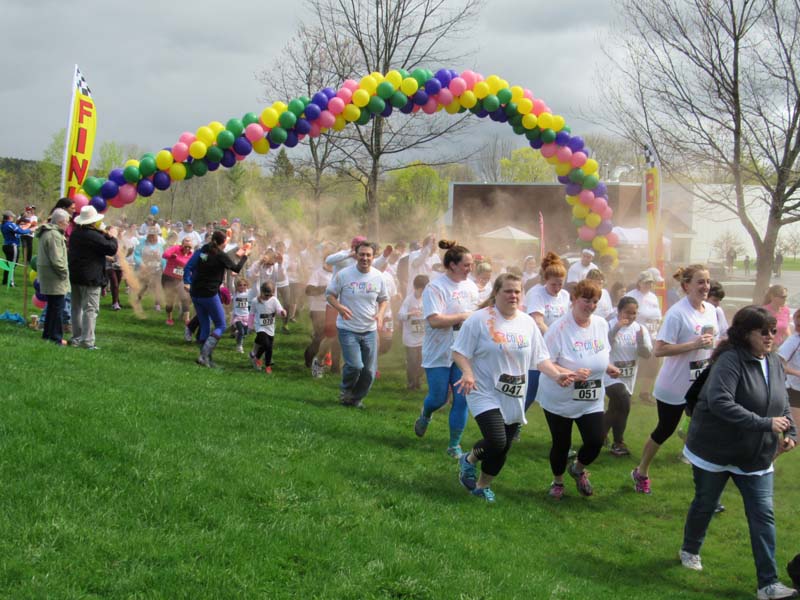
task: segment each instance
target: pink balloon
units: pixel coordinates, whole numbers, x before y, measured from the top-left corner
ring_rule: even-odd
[[[327,106],[328,110],[334,115],[340,115],[344,109],[345,105],[345,101],[338,97],[333,97],[335,98],[330,99]]]
[[[260,139],[264,137],[264,130],[262,126],[257,123],[250,123],[245,129],[245,137],[251,142],[255,142]]]
[[[469,70],[464,70],[466,71],[462,72],[460,78],[464,80],[466,84],[467,88],[465,89],[472,89],[477,81],[476,75],[473,71]]]
[[[76,216],[84,206],[88,205],[89,199],[85,195],[81,194],[75,194],[72,199],[73,199]]]
[[[420,111],[422,107],[420,105],[416,104],[414,104],[412,110],[413,113],[416,113]]]
[[[310,137],[313,138],[318,138],[321,133],[320,129],[321,129],[320,125],[318,121],[315,121],[311,123],[311,127],[309,133]]]
[[[606,238],[610,247],[616,247],[619,243],[619,238],[617,234],[612,231],[612,232],[606,234]]]
[[[32,298],[32,299],[34,306],[38,309],[42,309],[46,306],[46,302],[41,300],[37,297],[35,293],[34,294]]]
[[[455,77],[450,81],[449,86],[449,91],[456,96],[459,96],[464,93],[467,89],[467,82],[463,78],[459,77]]]
[[[587,160],[587,157],[585,153],[580,151],[572,153],[571,165],[575,168],[579,168],[583,166]]]
[[[194,133],[188,132],[183,132],[179,138],[179,142],[184,143],[187,147],[191,145],[197,139]]]
[[[590,241],[594,238],[596,233],[595,229],[585,225],[578,228],[578,234],[579,238],[583,241]]]
[[[359,87],[359,83],[356,81],[352,79],[348,79],[343,82],[343,83],[342,87],[348,89],[352,92],[356,91]]]
[[[527,88],[526,87],[523,91],[523,97],[532,100],[534,99],[533,94],[531,90]]]
[[[479,82],[484,81],[484,76],[481,74],[475,71],[476,83]]]
[[[129,204],[134,202],[136,198],[137,194],[137,190],[135,186],[131,183],[127,183],[119,187],[118,198],[125,204]]]
[[[600,216],[604,220],[610,220],[613,216],[613,210],[611,207],[607,207]]]
[[[546,158],[550,158],[550,157],[554,156],[557,151],[558,146],[554,143],[548,143],[543,145],[540,151],[542,155]]]
[[[171,151],[175,162],[184,162],[188,158],[189,154],[189,149],[187,144],[182,142],[178,142],[173,146]]]
[[[603,212],[608,206],[606,200],[602,197],[595,197],[591,205],[592,211],[602,216]]]
[[[302,141],[306,136],[306,134],[299,134],[297,135],[298,141]]]
[[[246,155],[240,155],[235,152],[234,153],[235,157],[237,161],[241,161],[245,159],[246,157]]]
[[[570,148],[566,146],[560,146],[557,150],[556,155],[561,163],[570,163],[572,156],[572,152]]]
[[[351,100],[353,91],[348,88],[342,87],[337,93],[337,97],[343,100],[345,103],[349,103]]]
[[[111,199],[107,201],[107,205],[116,208],[122,208],[125,204],[120,198],[118,193],[118,195]]]
[[[579,194],[579,201],[583,204],[587,206],[592,206],[595,199],[594,193],[589,190],[582,190]]]
[[[423,105],[422,110],[427,114],[432,114],[436,112],[438,105],[436,98],[429,98],[425,105]]]
[[[546,104],[540,99],[533,99],[533,107],[532,112],[538,117],[542,112],[546,112],[545,111]]]
[[[335,122],[335,115],[328,110],[323,110],[317,120],[321,127],[328,128],[332,127]]]
[[[454,96],[450,89],[446,88],[442,88],[438,94],[437,102],[445,106],[446,106],[453,102]]]

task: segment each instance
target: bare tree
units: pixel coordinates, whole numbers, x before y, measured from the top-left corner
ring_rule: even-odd
[[[501,166],[501,160],[510,157],[514,148],[514,144],[512,140],[496,135],[481,146],[476,158],[473,162],[475,169],[480,180],[487,183],[502,181]]]
[[[782,250],[785,253],[790,253],[796,261],[798,253],[800,253],[800,229],[792,228],[781,233],[781,235],[778,241],[778,248]]]
[[[653,145],[666,173],[719,212],[738,218],[751,238],[757,255],[756,299],[768,285],[780,228],[800,220],[799,175],[797,161],[800,151],[800,31],[798,27],[800,0],[623,0],[622,9],[626,31],[620,36],[624,58],[618,61],[624,84],[605,87],[609,108],[623,133],[634,142]],[[761,192],[757,200],[748,202],[745,185],[756,184]],[[712,182],[728,184],[714,187],[713,192],[697,184]]]
[[[393,69],[411,69],[433,65],[446,66],[454,57],[446,53],[447,42],[468,34],[480,7],[480,0],[463,0],[459,3],[442,0],[310,0],[309,4],[325,40],[324,46],[340,80],[373,72],[386,73]],[[458,131],[467,115],[445,118],[440,115],[419,117],[415,115],[391,122],[376,114],[367,124],[345,128],[335,142],[351,166],[346,170],[364,186],[369,237],[377,239],[379,235],[378,180],[384,170],[402,167],[396,156],[412,148],[422,148],[430,142],[446,134]],[[456,157],[446,157],[441,160],[427,162],[436,165],[455,161]]]
[[[740,237],[728,230],[727,230],[712,241],[712,250],[716,257],[724,260],[732,253],[737,256],[743,254],[746,250],[745,246]]]

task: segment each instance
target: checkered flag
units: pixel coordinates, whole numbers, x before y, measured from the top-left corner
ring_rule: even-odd
[[[643,151],[645,162],[647,168],[654,168],[657,166],[657,162],[655,154],[650,146],[644,145]]]
[[[91,97],[91,91],[83,75],[76,64],[75,79],[75,85],[80,93],[86,96]]]

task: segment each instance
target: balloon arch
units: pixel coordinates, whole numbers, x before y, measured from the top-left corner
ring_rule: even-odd
[[[500,123],[508,123],[516,134],[525,136],[532,147],[554,166],[558,179],[565,187],[567,202],[571,207],[580,247],[590,247],[617,262],[617,237],[612,231],[612,210],[608,205],[607,186],[598,178],[598,165],[581,137],[572,134],[563,117],[553,113],[544,101],[534,97],[531,91],[516,85],[511,86],[497,75],[486,77],[467,69],[460,74],[447,68],[432,72],[418,67],[410,73],[402,69],[366,75],[359,81],[347,79],[338,90],[326,88],[309,97],[294,98],[287,104],[279,101],[264,109],[260,114],[247,113],[241,119],[232,118],[225,124],[215,121],[198,128],[195,133],[184,132],[174,146],[127,161],[124,167],[111,170],[106,178],[88,177],[83,184],[83,193],[74,196],[78,209],[88,202],[101,212],[109,206],[120,208],[135,201],[138,196],[149,197],[157,190],[167,190],[173,182],[202,176],[223,166],[229,168],[253,152],[263,154],[282,145],[292,148],[307,136],[314,138],[329,130],[340,131],[350,123],[364,125],[377,115],[389,117],[396,109],[405,114],[420,112],[431,114],[443,110],[450,114],[470,112],[481,118],[488,117]]]

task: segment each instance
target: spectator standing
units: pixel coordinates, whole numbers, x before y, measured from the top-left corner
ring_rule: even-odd
[[[37,264],[37,274],[39,282],[39,292],[46,297],[47,306],[50,309],[46,312],[42,338],[60,345],[65,343],[63,339],[62,314],[64,308],[65,298],[70,289],[67,252],[65,232],[70,222],[70,215],[64,209],[55,209],[52,214],[49,222],[41,226],[37,232],[39,240]]]

